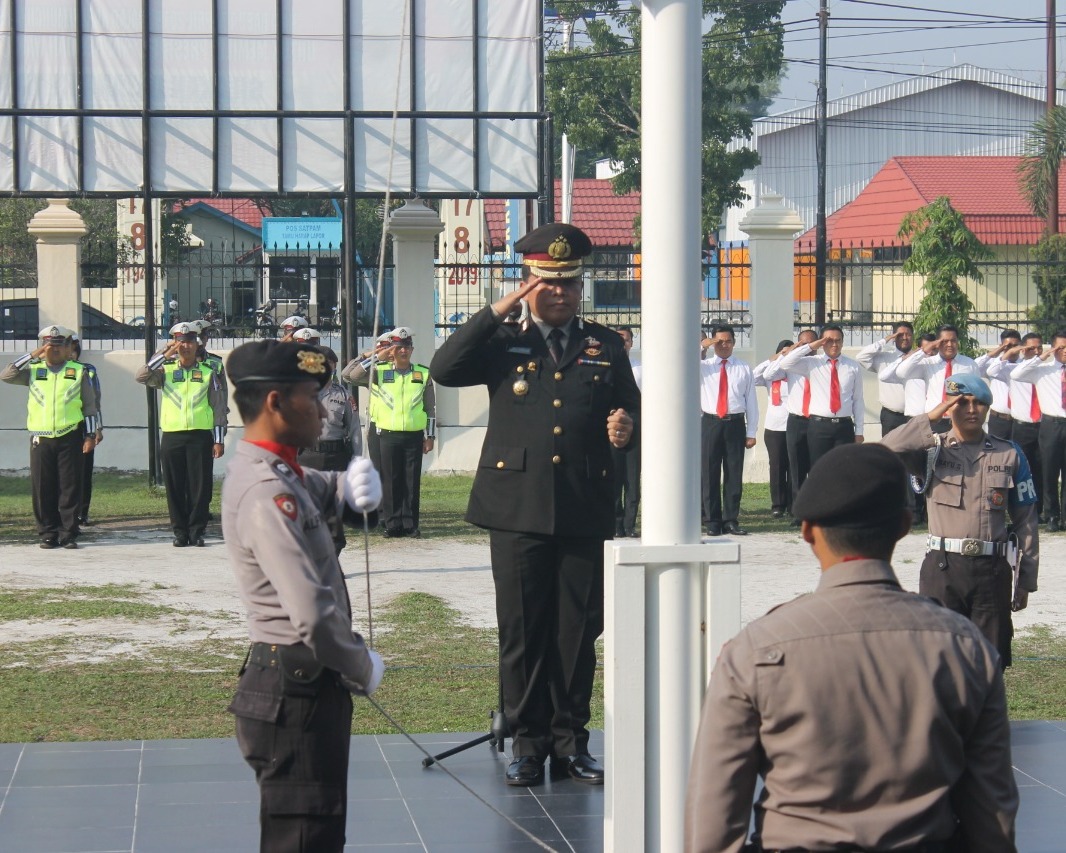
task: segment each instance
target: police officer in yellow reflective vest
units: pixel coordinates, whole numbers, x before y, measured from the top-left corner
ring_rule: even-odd
[[[196,324],[183,322],[175,325],[170,331],[173,341],[137,371],[136,380],[149,387],[161,390],[160,423],[161,428],[160,459],[175,547],[203,546],[211,496],[213,459],[222,457],[224,449],[227,403],[218,373],[210,363],[198,359],[199,339]]]
[[[42,548],[76,548],[79,532],[78,513],[81,497],[84,455],[94,449],[97,426],[96,396],[91,386],[89,374],[81,363],[71,360],[73,330],[53,324],[40,332],[42,346],[5,367],[0,374],[0,381],[29,387],[27,426],[31,436],[30,464],[34,515]]]
[[[413,336],[407,327],[398,327],[389,334],[386,348],[378,354],[370,390],[369,418],[377,432],[380,446],[380,472],[383,485],[382,521],[386,537],[420,536],[419,523],[420,484],[423,455],[433,450],[435,433],[435,397],[428,367],[412,362]],[[368,385],[371,359],[346,368],[347,377],[353,384]]]

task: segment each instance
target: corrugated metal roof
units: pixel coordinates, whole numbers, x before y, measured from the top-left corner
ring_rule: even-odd
[[[640,192],[635,192],[620,196],[613,192],[610,181],[590,178],[574,180],[571,222],[587,233],[595,248],[628,248],[633,246],[636,240],[634,222],[640,211]],[[485,199],[485,214],[489,245],[492,251],[500,251],[505,247],[504,233],[505,201],[498,199]],[[555,214],[557,221],[561,215],[561,203],[560,180],[555,180]]]
[[[901,245],[904,241],[897,236],[901,221],[905,215],[945,195],[951,200],[952,206],[962,214],[967,225],[982,242],[991,245],[1031,244],[1038,241],[1045,223],[1033,214],[1021,191],[1017,170],[1022,157],[893,157],[878,172],[858,196],[827,219],[827,236],[834,246],[851,247],[861,245]],[[812,228],[795,241],[805,248],[815,240]],[[1059,173],[1059,197],[1066,200],[1066,173]],[[1060,221],[1066,226],[1066,215],[1060,214]]]

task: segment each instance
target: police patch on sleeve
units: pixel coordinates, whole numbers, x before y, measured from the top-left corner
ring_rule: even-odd
[[[1015,442],[1011,442],[1018,455],[1018,465],[1013,478],[1013,486],[1009,495],[1009,505],[1014,506],[1025,506],[1035,504],[1037,500],[1036,488],[1028,461],[1020,447]]]
[[[295,498],[292,494],[278,494],[274,498],[275,504],[284,515],[291,520],[295,521],[297,517],[297,504]]]

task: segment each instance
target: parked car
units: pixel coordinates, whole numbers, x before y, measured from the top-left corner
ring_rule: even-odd
[[[0,340],[35,340],[40,330],[38,300],[31,298],[0,300]],[[142,339],[144,335],[144,328],[122,323],[90,305],[82,303],[81,324],[81,337],[86,340],[133,339]]]

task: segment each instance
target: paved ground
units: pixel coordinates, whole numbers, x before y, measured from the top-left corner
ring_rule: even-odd
[[[166,531],[89,528],[78,551],[42,550],[32,544],[0,546],[0,588],[68,585],[131,584],[143,591],[147,600],[196,613],[177,636],[171,626],[110,623],[103,619],[81,624],[62,620],[7,625],[19,637],[95,635],[121,638],[122,642],[93,654],[130,654],[139,643],[195,641],[208,636],[244,638],[243,616],[221,539],[208,537],[208,548],[175,550]],[[474,626],[493,627],[495,620],[487,539],[459,540],[388,540],[372,535],[370,549],[370,585],[372,606],[379,608],[393,596],[406,591],[428,592],[443,598]],[[742,573],[742,621],[746,623],[779,603],[814,588],[818,578],[817,563],[797,533],[767,533],[740,538]],[[1029,609],[1014,616],[1017,631],[1036,625],[1045,625],[1066,633],[1066,533],[1043,536],[1040,591],[1031,596]],[[366,578],[362,536],[352,536],[341,560],[348,575],[356,625],[365,624]],[[912,533],[897,548],[895,567],[905,588],[916,589],[925,536]]]

